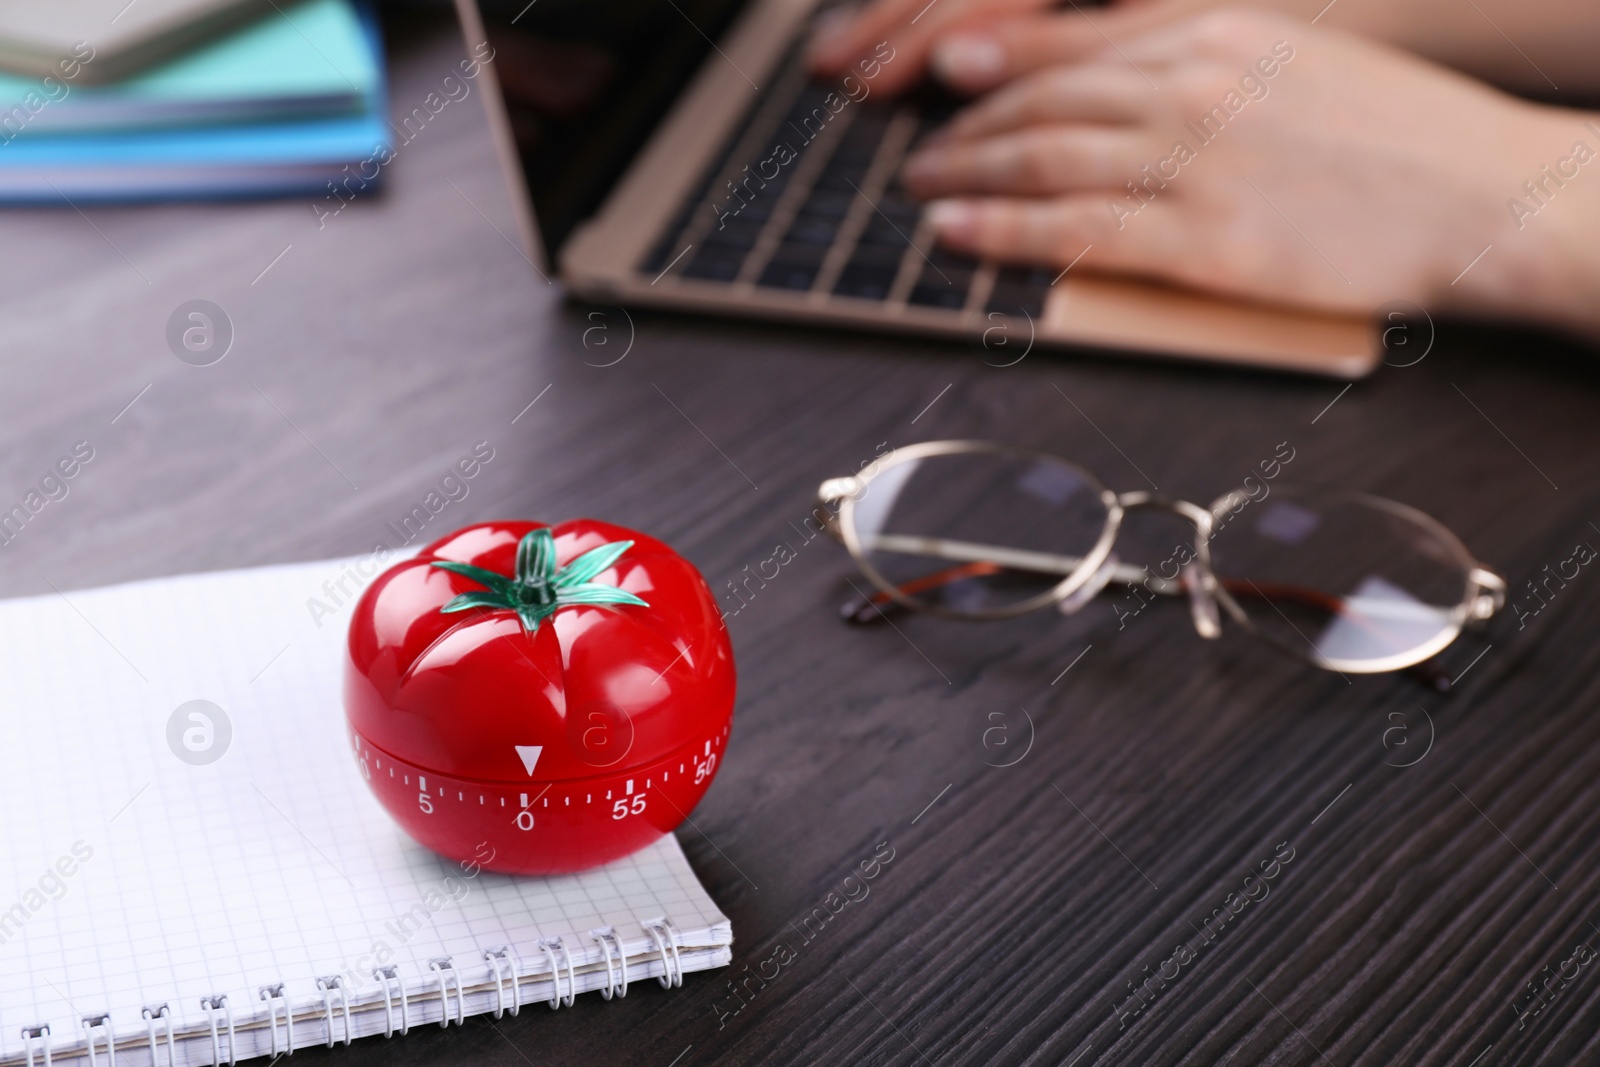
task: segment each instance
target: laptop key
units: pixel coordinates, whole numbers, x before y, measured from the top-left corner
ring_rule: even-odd
[[[778,248],[758,279],[758,284],[763,287],[804,291],[809,290],[813,285],[827,251],[827,246],[807,245],[795,245],[785,243]]]
[[[808,196],[801,209],[803,213],[842,219],[847,214],[852,201],[857,195],[854,190],[840,191],[821,189],[814,189]]]
[[[897,185],[891,185],[879,199],[878,206],[885,214],[915,219],[921,214],[921,205],[905,191]]]
[[[838,147],[825,169],[830,169],[836,166],[854,167],[864,170],[869,166],[879,147],[876,143],[855,143],[847,141]]]
[[[832,116],[823,103],[827,95],[827,90],[819,86],[809,85],[803,90],[785,117],[784,124],[780,124],[780,134],[793,131],[785,131],[783,125],[791,125],[807,138],[814,135],[814,131],[803,125],[809,119],[814,126],[819,123],[825,124],[824,118]]]
[[[705,238],[705,245],[731,249],[748,250],[754,245],[762,230],[762,223],[740,217],[726,219],[720,228],[712,228]]]
[[[973,270],[950,267],[940,270],[931,263],[927,263],[908,297],[908,304],[926,307],[960,310],[965,305],[967,293],[973,277]]]
[[[815,183],[815,190],[833,191],[848,195],[856,195],[868,169],[866,163],[859,166],[849,165],[834,166],[826,167]]]
[[[685,277],[713,281],[730,282],[736,278],[746,253],[743,249],[722,248],[705,243],[697,249],[682,272]]]
[[[933,247],[924,249],[931,268],[934,268],[933,275],[938,280],[938,270],[948,274],[953,270],[970,272],[978,267],[978,261],[972,257],[951,251],[935,243]]]
[[[860,245],[886,248],[903,249],[910,244],[910,227],[898,223],[875,214],[870,220],[859,238]]]
[[[784,238],[785,242],[806,245],[829,246],[833,243],[838,230],[840,220],[836,218],[802,215],[796,218]]]
[[[958,287],[936,281],[932,283],[918,282],[908,297],[907,302],[913,305],[954,310],[960,310],[965,306],[966,284],[962,284]]]
[[[886,299],[898,273],[899,267],[899,253],[893,250],[871,249],[859,249],[855,257],[845,265],[833,290],[835,295],[879,301]],[[881,255],[886,251],[892,252],[889,256]]]

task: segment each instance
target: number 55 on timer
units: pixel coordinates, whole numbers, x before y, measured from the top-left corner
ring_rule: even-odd
[[[602,864],[643,847],[682,822],[708,789],[726,744],[735,696],[735,673],[729,639],[710,591],[694,567],[659,540],[609,524],[580,519],[551,527],[529,522],[494,522],[463,528],[375,578],[356,606],[348,637],[345,707],[359,770],[386,809],[416,841],[451,859],[519,875],[567,872]]]

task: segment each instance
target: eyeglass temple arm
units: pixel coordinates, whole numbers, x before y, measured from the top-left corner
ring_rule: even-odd
[[[1007,568],[1065,577],[1082,565],[1081,557],[1008,548],[947,539],[883,534],[871,538],[863,548],[920,555],[966,562],[990,562]],[[829,478],[820,485],[812,515],[836,541],[844,540],[838,517],[841,503],[864,489],[863,480],[850,476]],[[1148,576],[1143,569],[1118,563],[1109,580],[1129,584],[1145,581]],[[1175,594],[1181,591],[1181,585],[1175,580],[1151,578],[1151,582],[1165,584],[1162,592]]]
[[[1065,577],[1081,566],[1082,558],[1078,557],[976,544],[961,541],[900,535],[881,535],[874,538],[870,547],[887,551],[991,564],[990,574],[1005,569]],[[1343,599],[1306,587],[1277,583],[1258,583],[1247,580],[1219,578],[1219,584],[1230,593],[1247,597],[1292,600],[1336,614],[1343,608]],[[1159,595],[1183,596],[1187,591],[1181,579],[1150,575],[1146,567],[1120,562],[1112,565],[1108,581],[1126,585],[1142,585]],[[899,588],[906,595],[941,586],[974,575],[957,566],[916,580],[917,589]]]
[[[965,562],[988,562],[1002,568],[1065,578],[1079,568],[1083,561],[1081,557],[974,543],[949,539],[890,534],[874,536],[862,548]],[[1183,590],[1178,581],[1148,575],[1144,568],[1129,564],[1115,563],[1109,580],[1125,584],[1138,584],[1148,579],[1158,591],[1175,595]]]
[[[1295,601],[1336,615],[1343,611],[1345,600],[1309,588],[1278,583],[1258,583],[1247,580],[1219,579],[1219,584],[1230,593],[1238,596]],[[1040,570],[1009,562],[1003,564],[990,560],[973,560],[929,574],[895,587],[902,596],[910,596],[940,588],[968,578],[990,575],[1007,569],[1046,574],[1062,573],[1056,567]],[[1170,580],[1148,575],[1144,569],[1130,564],[1117,564],[1112,569],[1111,581],[1127,585],[1145,584],[1152,592],[1177,597],[1186,592],[1181,580]],[[888,592],[878,591],[867,596],[864,601],[853,601],[843,607],[842,614],[849,622],[868,623],[896,603]],[[1064,561],[1072,557],[1052,557]]]
[[[1473,620],[1480,621],[1489,619],[1504,606],[1507,590],[1507,583],[1501,575],[1479,562],[1469,572],[1469,578],[1474,584],[1477,593],[1471,606],[1470,616]]]
[[[985,562],[1007,569],[1065,577],[1082,565],[1081,557],[986,545],[947,539],[888,534],[875,536],[865,548],[974,563]],[[1287,599],[1334,614],[1342,613],[1346,600],[1309,587],[1281,583],[1255,582],[1248,579],[1218,578],[1219,585],[1230,594],[1255,599]],[[1469,578],[1480,592],[1472,603],[1471,616],[1475,619],[1487,619],[1503,605],[1506,585],[1499,575],[1480,564],[1469,570]],[[1150,575],[1146,567],[1121,562],[1113,563],[1108,581],[1126,585],[1141,585],[1161,595],[1180,596],[1187,591],[1181,579]],[[958,580],[954,577],[919,590]],[[927,583],[935,576],[931,575],[917,581]]]
[[[859,481],[853,477],[829,478],[819,486],[816,501],[810,517],[818,521],[823,531],[836,541],[843,543],[842,531],[838,519],[841,502],[847,497],[859,490]]]

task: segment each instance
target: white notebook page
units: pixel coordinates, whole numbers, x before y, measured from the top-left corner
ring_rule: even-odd
[[[393,1021],[373,968],[392,965],[411,996],[409,1022],[440,1020],[444,1005],[430,960],[448,957],[467,995],[450,1013],[492,1010],[513,995],[499,988],[484,951],[508,945],[524,982],[514,997],[526,1004],[555,992],[541,939],[559,937],[573,960],[577,991],[607,987],[603,948],[588,932],[610,927],[630,958],[630,981],[664,973],[660,950],[640,924],[665,917],[681,932],[683,970],[726,965],[732,933],[670,837],[622,861],[576,876],[529,880],[464,869],[412,843],[373,799],[353,764],[341,704],[342,646],[353,597],[323,588],[353,570],[349,560],[214,573],[0,602],[0,701],[5,724],[0,766],[0,1064],[24,1061],[24,1028],[46,1025],[56,1061],[85,1053],[84,1017],[110,1016],[94,1033],[103,1056],[105,1028],[116,1032],[118,1062],[150,1063],[144,1008],[167,1004],[177,1033],[205,1031],[205,1040],[178,1043],[179,1062],[213,1062],[206,998],[223,994],[235,1026],[235,1058],[282,1046],[283,1001],[270,1028],[259,987],[281,983],[295,1015],[295,1044],[325,1043],[331,1025],[337,1040],[346,1036],[341,1000],[318,989],[317,978],[339,975],[356,1013],[353,1033],[382,1033]],[[232,730],[222,757],[207,765],[185,763],[168,743],[168,722],[179,705],[200,698],[221,707]],[[223,728],[216,727],[209,752],[221,748]],[[230,1059],[226,1037],[215,1053]]]

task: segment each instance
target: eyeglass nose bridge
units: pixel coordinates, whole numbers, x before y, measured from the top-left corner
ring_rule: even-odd
[[[1209,510],[1191,502],[1156,492],[1132,491],[1117,495],[1118,505],[1125,511],[1144,509],[1163,511],[1176,515],[1190,522],[1201,536],[1208,541],[1214,525],[1214,518]]]
[[[1181,567],[1173,593],[1184,592],[1188,597],[1192,624],[1202,639],[1212,640],[1220,637],[1219,584],[1211,567],[1209,545],[1215,522],[1214,517],[1209,510],[1191,502],[1156,492],[1132,491],[1118,495],[1117,500],[1120,509],[1125,512],[1141,509],[1161,511],[1178,516],[1191,524],[1195,531],[1195,559]]]

